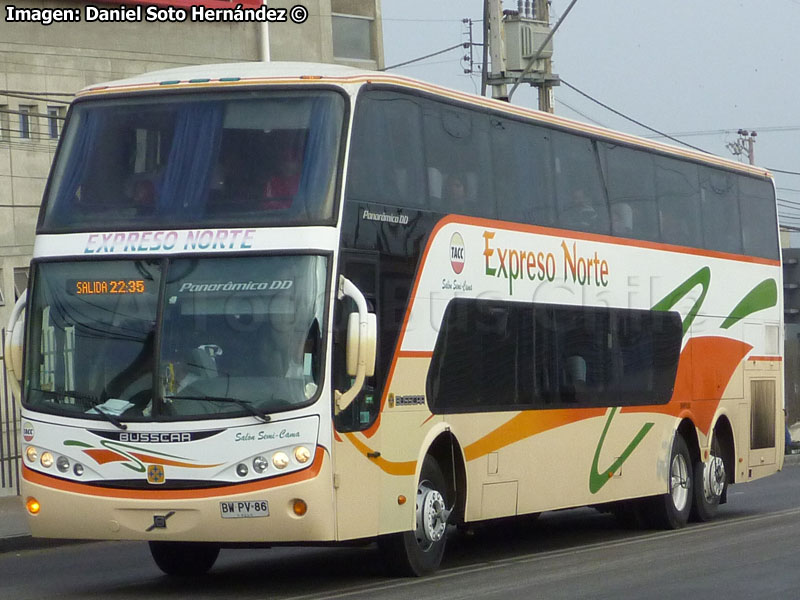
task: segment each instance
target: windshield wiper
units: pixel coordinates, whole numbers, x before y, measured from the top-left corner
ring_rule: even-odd
[[[58,399],[69,397],[89,403],[95,412],[100,415],[118,428],[123,430],[127,430],[127,425],[121,422],[116,416],[101,409],[100,407],[104,402],[95,396],[80,393],[72,391],[63,391],[59,392],[37,388],[30,388],[31,390],[40,392]]]
[[[214,402],[232,403],[239,406],[264,423],[271,422],[271,417],[264,412],[259,410],[253,406],[251,402],[237,398],[230,397],[212,396],[175,395],[166,395],[164,399],[171,400],[188,400]]]

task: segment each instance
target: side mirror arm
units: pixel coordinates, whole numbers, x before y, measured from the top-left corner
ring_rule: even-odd
[[[358,310],[359,320],[359,342],[357,368],[353,384],[346,392],[334,391],[334,398],[335,402],[334,413],[338,414],[349,406],[361,390],[365,381],[367,370],[367,357],[366,344],[368,333],[368,308],[366,299],[356,285],[342,275],[340,275],[337,295],[337,299],[341,300],[346,296],[352,298],[355,302]]]

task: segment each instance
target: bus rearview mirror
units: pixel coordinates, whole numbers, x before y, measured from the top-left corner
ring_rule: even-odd
[[[25,324],[25,309],[27,297],[27,289],[20,297],[15,305],[9,320],[3,352],[4,362],[12,392],[19,402],[21,400],[21,390],[24,336]]]

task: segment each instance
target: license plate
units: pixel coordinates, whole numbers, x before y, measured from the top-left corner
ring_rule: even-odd
[[[269,516],[269,510],[268,501],[264,500],[252,500],[248,501],[228,501],[220,502],[221,518],[252,518],[265,517]]]

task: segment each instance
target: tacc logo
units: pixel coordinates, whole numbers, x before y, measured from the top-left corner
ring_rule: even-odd
[[[452,235],[450,242],[450,260],[453,271],[457,274],[461,273],[464,267],[465,261],[465,247],[463,239],[459,232],[457,232]]]
[[[23,437],[24,441],[29,442],[33,440],[35,433],[33,425],[29,422],[24,422],[22,428]]]

